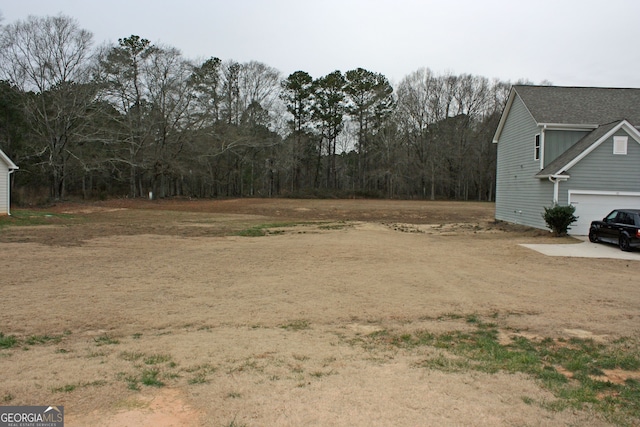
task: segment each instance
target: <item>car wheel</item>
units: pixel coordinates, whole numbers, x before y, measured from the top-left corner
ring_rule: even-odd
[[[629,251],[631,250],[629,238],[627,236],[621,235],[619,238],[619,246],[622,251]]]
[[[589,234],[589,241],[593,243],[598,243],[599,241],[599,237],[598,239],[597,233],[595,229],[590,229]]]

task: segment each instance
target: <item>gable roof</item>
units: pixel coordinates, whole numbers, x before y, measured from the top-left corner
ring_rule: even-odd
[[[7,155],[0,149],[0,160],[4,161],[7,165],[9,170],[15,170],[19,169],[17,165],[11,161]]]
[[[567,171],[620,129],[624,130],[634,139],[640,143],[640,133],[628,120],[619,120],[614,122],[602,125],[585,136],[573,145],[539,172],[535,176],[539,178],[543,178],[565,174]]]
[[[640,125],[640,89],[630,88],[607,88],[513,85],[494,138],[492,142],[497,143],[503,128],[510,109],[516,96],[520,97],[536,123],[541,126],[546,125],[562,127],[572,127],[588,129],[593,129],[602,124],[624,119],[635,125]]]

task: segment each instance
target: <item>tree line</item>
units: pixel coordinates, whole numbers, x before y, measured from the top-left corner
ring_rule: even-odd
[[[91,33],[81,28],[73,18],[60,15],[53,17],[33,17],[5,25],[0,30],[0,147],[21,169],[13,176],[13,191],[17,203],[68,198],[143,197],[237,197],[247,196],[435,198],[493,200],[496,152],[491,140],[511,84],[474,75],[437,74],[426,68],[416,70],[393,87],[384,75],[361,68],[315,77],[301,70],[284,77],[277,69],[256,61],[244,63],[213,57],[202,62],[186,59],[177,48],[155,44],[134,34],[115,43],[94,48]]]

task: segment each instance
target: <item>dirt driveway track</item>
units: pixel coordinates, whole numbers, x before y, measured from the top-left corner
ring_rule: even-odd
[[[527,248],[521,244],[576,244],[575,238],[553,239],[548,233],[493,223],[493,204],[413,201],[313,200],[142,201],[125,199],[98,203],[55,205],[43,211],[22,211],[46,224],[0,228],[0,333],[16,342],[0,348],[0,404],[65,405],[66,426],[516,426],[631,425],[640,418],[615,418],[595,408],[611,394],[594,395],[589,404],[566,405],[544,383],[527,372],[492,368],[481,360],[456,352],[484,331],[497,331],[500,343],[548,343],[550,351],[578,343],[599,343],[636,356],[640,327],[640,262],[630,260],[551,257]],[[599,372],[622,384],[636,381],[637,369]],[[544,368],[557,377],[565,368],[552,362]],[[567,373],[567,387],[578,383]],[[506,349],[491,340],[492,350]]]

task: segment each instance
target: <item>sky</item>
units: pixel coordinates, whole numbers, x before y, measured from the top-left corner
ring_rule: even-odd
[[[344,72],[359,67],[385,75],[394,85],[419,68],[429,68],[436,74],[471,74],[514,83],[522,78],[536,84],[550,82],[555,85],[572,86],[640,87],[640,1],[632,0],[264,0],[0,0],[0,11],[3,25],[26,19],[29,15],[46,16],[65,15],[76,19],[80,27],[93,32],[95,45],[116,44],[118,39],[135,35],[148,39],[154,44],[177,48],[189,59],[200,61],[213,57],[241,62],[257,61],[278,69],[285,77],[296,71],[305,71],[316,79],[336,70]]]

